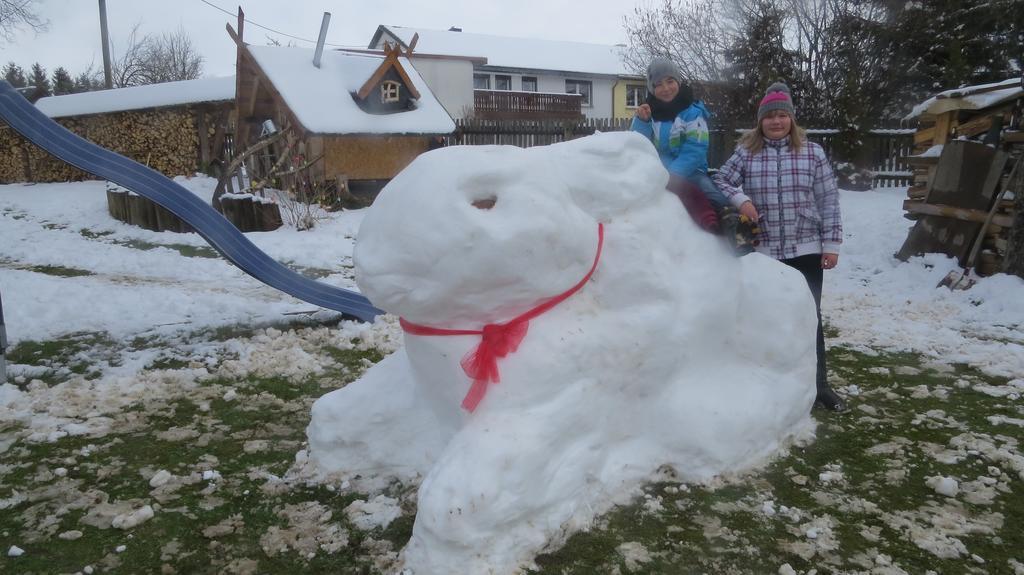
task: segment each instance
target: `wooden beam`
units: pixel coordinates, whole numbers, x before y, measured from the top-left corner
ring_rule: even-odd
[[[935,126],[923,129],[919,129],[914,135],[914,145],[933,142],[935,134],[935,128],[933,127]]]
[[[245,22],[244,13],[240,5],[238,8],[237,21],[237,32],[238,38],[240,43],[244,41],[244,24]]]
[[[936,155],[930,156],[906,156],[901,158],[902,161],[912,165],[925,165],[925,166],[937,164],[940,156]]]
[[[260,80],[259,76],[255,76],[252,85],[252,87],[249,93],[246,109],[246,116],[250,116],[254,113],[260,86]]]
[[[905,199],[903,206],[905,211],[912,213],[944,217],[958,220],[984,223],[989,212],[982,210],[974,210],[939,204],[928,204]],[[1004,227],[1012,227],[1013,217],[1007,214],[995,214],[992,219],[992,223]]]
[[[230,37],[234,42],[236,46],[241,46],[242,42],[239,36],[230,24],[231,23],[226,23],[226,29]]]
[[[949,140],[950,134],[953,124],[954,119],[956,115],[955,111],[938,115],[936,118],[936,122],[934,129],[933,145],[940,144],[946,144]]]

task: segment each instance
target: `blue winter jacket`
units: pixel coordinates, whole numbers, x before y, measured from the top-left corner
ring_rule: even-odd
[[[686,178],[697,172],[708,173],[707,154],[709,142],[708,120],[710,116],[702,101],[696,101],[681,111],[672,122],[652,120],[645,122],[634,116],[630,129],[645,136],[653,142],[664,165],[670,172]]]

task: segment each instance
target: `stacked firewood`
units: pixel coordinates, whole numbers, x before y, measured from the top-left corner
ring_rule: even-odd
[[[909,256],[922,251],[942,252],[958,258],[963,267],[974,267],[980,276],[1003,272],[1024,275],[1024,268],[1012,262],[1024,259],[1024,245],[1011,233],[1021,215],[1015,207],[1015,197],[1019,203],[1024,192],[1021,188],[1024,176],[1024,133],[1021,129],[1021,97],[979,109],[953,109],[937,114],[923,116],[914,138],[914,155],[905,159],[914,167],[914,181],[908,190],[904,208],[908,219],[930,221],[925,224],[938,230],[928,242],[912,242],[913,232],[898,256]],[[975,261],[967,262],[969,251],[977,237],[981,237],[981,245]],[[984,96],[987,90],[1007,89],[1004,85],[964,93],[973,96]],[[950,182],[951,169],[960,171],[961,182]],[[950,153],[953,146],[962,146],[957,154]],[[976,142],[972,152],[965,141]],[[988,144],[989,150],[982,149],[982,143]],[[956,188],[963,194],[949,193]]]
[[[180,107],[131,111],[62,118],[56,119],[59,123],[73,132],[101,146],[126,156],[169,176],[194,174],[200,167],[200,140],[209,143],[214,142],[217,122],[210,113],[184,106]],[[8,126],[0,128],[0,183],[78,181],[93,177],[55,158],[22,138]],[[203,124],[206,137],[200,137],[198,124]],[[205,114],[201,121],[198,114]]]

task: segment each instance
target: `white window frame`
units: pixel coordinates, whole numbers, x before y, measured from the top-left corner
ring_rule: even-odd
[[[491,76],[487,74],[474,73],[473,77],[474,89],[481,90],[491,90]],[[481,87],[477,85],[478,80],[484,81],[485,85]]]
[[[646,100],[647,94],[647,87],[641,84],[627,84],[625,88],[626,91],[625,96],[625,106],[630,109],[639,107]],[[635,103],[630,104],[630,97],[631,93],[639,93]]]
[[[494,76],[495,82],[495,90],[504,91],[512,91],[512,75],[505,75],[497,74]],[[503,80],[505,83],[505,87],[502,87]]]
[[[525,92],[537,92],[539,84],[537,76],[521,76],[521,90]],[[528,81],[532,82],[532,89],[527,89],[527,83]]]
[[[581,105],[584,107],[592,107],[593,83],[591,80],[567,79],[565,81],[565,93],[570,94],[580,94],[583,98]],[[580,89],[585,86],[586,87],[585,91]]]
[[[400,101],[400,93],[401,83],[391,80],[387,80],[381,83],[381,101],[385,103],[394,103]]]

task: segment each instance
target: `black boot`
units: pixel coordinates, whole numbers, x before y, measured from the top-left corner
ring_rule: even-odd
[[[847,406],[844,400],[826,383],[818,385],[816,400],[814,406],[821,407],[829,411],[836,412],[843,412],[847,410]]]

